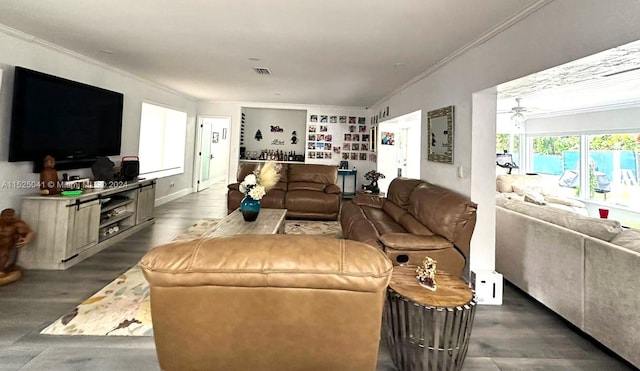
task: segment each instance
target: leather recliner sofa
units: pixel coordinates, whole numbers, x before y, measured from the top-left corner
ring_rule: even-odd
[[[261,199],[261,207],[266,208],[287,209],[286,217],[292,219],[337,220],[340,209],[341,189],[336,185],[338,173],[336,166],[310,164],[281,164],[279,183]],[[239,189],[240,182],[244,180],[245,176],[254,171],[257,165],[253,163],[240,163],[237,174],[237,182],[228,185],[227,207],[229,213],[238,208],[245,195]]]
[[[160,367],[164,370],[242,370],[283,371],[290,370],[323,371],[329,370],[368,371],[375,370],[381,330],[381,321],[387,286],[392,272],[392,264],[381,250],[363,243],[315,235],[241,235],[232,237],[177,241],[157,247],[145,255],[140,264],[149,283],[153,330]]]
[[[468,260],[470,249],[470,242],[476,222],[476,214],[477,204],[465,197],[445,188],[418,179],[396,178],[390,184],[386,198],[359,195],[350,201],[343,204],[340,219],[344,238],[361,241],[383,249],[396,265],[403,264],[419,265],[426,255],[437,260],[437,268],[460,277],[468,277]]]

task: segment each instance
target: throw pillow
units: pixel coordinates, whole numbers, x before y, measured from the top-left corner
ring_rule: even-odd
[[[584,208],[585,204],[577,200],[575,200],[568,198],[559,196],[545,195],[544,198],[548,203],[553,203],[563,205],[576,207],[580,207]]]
[[[525,202],[529,202],[538,205],[546,205],[545,197],[541,195],[543,194],[532,192],[526,192],[524,196],[524,200]]]
[[[616,236],[610,241],[613,244],[621,246],[640,253],[640,230],[636,229],[625,229]]]

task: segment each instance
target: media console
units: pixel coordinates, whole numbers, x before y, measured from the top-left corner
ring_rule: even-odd
[[[35,231],[33,240],[19,252],[18,265],[26,269],[50,269],[59,270],[66,269],[134,233],[154,223],[155,179],[118,183],[110,188],[86,190],[83,194],[75,196],[45,196],[37,195],[24,197],[20,217]]]

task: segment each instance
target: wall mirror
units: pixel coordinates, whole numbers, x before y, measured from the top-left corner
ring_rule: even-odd
[[[427,139],[428,145],[428,160],[431,161],[453,164],[453,150],[454,106],[450,106],[431,111],[427,113],[428,121]]]

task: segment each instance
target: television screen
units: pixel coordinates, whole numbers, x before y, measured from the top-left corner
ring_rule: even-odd
[[[59,160],[89,159],[98,156],[119,155],[121,146],[123,94],[16,66],[15,71],[11,133],[9,152],[9,161],[41,161],[47,153]]]

